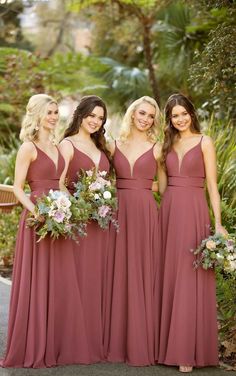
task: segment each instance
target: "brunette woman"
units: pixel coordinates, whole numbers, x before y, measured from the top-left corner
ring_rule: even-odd
[[[108,245],[108,230],[102,230],[97,223],[93,222],[88,225],[86,238],[79,239],[79,244],[73,243],[76,263],[78,283],[80,291],[86,328],[86,332],[90,358],[90,363],[104,360],[103,332],[104,330],[104,309],[105,285]],[[94,169],[109,172],[110,168],[109,158],[110,154],[105,146],[104,127],[107,117],[107,110],[105,104],[102,99],[94,95],[82,97],[74,113],[72,121],[69,127],[65,132],[64,140],[60,143],[60,149],[66,163],[65,169],[61,178],[62,189],[65,185],[72,195],[74,191],[74,185],[78,180],[78,174],[82,171]]]
[[[156,298],[162,297],[162,312],[160,322],[157,323],[156,350],[156,359],[158,363],[170,365],[178,365],[181,372],[191,372],[192,368],[214,365],[218,364],[215,277],[213,270],[205,270],[201,268],[194,270],[193,265],[194,257],[191,251],[197,247],[203,239],[208,237],[210,233],[210,218],[204,188],[206,183],[215,219],[215,232],[225,234],[226,230],[221,226],[220,199],[217,187],[216,170],[216,156],[214,146],[210,137],[201,133],[195,109],[190,100],[181,94],[173,94],[167,101],[165,109],[166,125],[161,164],[159,171],[159,191],[164,194],[161,205],[160,214],[161,246],[164,255],[163,272],[163,292],[158,282],[156,286]]]

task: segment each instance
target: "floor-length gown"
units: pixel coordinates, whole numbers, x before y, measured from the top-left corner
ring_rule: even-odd
[[[0,365],[6,367],[28,367],[37,368],[76,363],[89,363],[90,361],[84,319],[81,304],[81,299],[77,279],[77,274],[74,256],[74,252],[70,239],[61,238],[54,241],[48,236],[39,242],[34,229],[26,226],[27,212],[26,208],[21,215],[16,245],[10,305],[7,346],[6,354]],[[35,202],[36,198],[52,189],[59,189],[59,179],[64,167],[64,160],[58,150],[58,160],[57,167],[49,156],[35,145],[37,152],[37,158],[30,164],[27,175],[27,180],[31,189],[31,200]]]
[[[210,223],[207,203],[204,190],[205,173],[203,155],[200,142],[184,154],[181,164],[175,149],[168,153],[166,161],[168,180],[168,186],[163,198],[160,210],[160,223],[162,250],[164,254],[163,277],[163,291],[161,291],[158,283],[155,290],[156,298],[162,297],[162,308],[161,321],[157,323],[158,333],[156,340],[156,359],[158,363],[173,365],[205,366],[218,364],[216,307],[215,278],[213,271],[200,268],[196,270],[192,267],[195,256],[189,251],[199,245],[203,239],[209,236],[210,228]]]
[[[142,366],[154,364],[154,319],[153,300],[154,278],[157,247],[156,247],[158,232],[158,209],[151,189],[157,166],[152,147],[137,159],[132,170],[128,160],[116,145],[114,156],[114,166],[116,171],[118,195],[118,213],[119,233],[111,228],[108,259],[108,279],[106,305],[105,338],[105,346],[108,362],[124,362],[136,366]]]
[[[75,244],[75,253],[77,272],[78,283],[80,288],[83,311],[85,319],[86,331],[91,362],[97,362],[104,361],[104,347],[103,343],[105,298],[106,272],[108,248],[108,240],[109,230],[102,230],[97,223],[94,221],[87,225],[87,237],[79,239],[79,244]],[[73,142],[67,139],[72,145],[74,150],[74,154],[72,159],[69,164],[67,175],[68,188],[72,194],[74,190],[74,182],[78,182],[78,172],[85,171],[96,168],[100,171],[105,171],[109,172],[110,166],[108,159],[103,151],[101,154],[98,166],[96,166],[90,157],[74,146]]]

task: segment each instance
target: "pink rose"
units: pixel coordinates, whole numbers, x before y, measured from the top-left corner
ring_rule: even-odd
[[[106,216],[109,212],[110,211],[110,207],[106,205],[101,205],[103,206],[99,207],[98,212],[99,216],[103,218],[107,217]]]

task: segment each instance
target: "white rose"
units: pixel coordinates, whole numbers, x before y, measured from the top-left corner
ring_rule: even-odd
[[[106,176],[107,175],[107,171],[100,171],[99,174],[101,176]]]
[[[106,199],[110,199],[112,196],[110,192],[109,191],[105,191],[103,194],[103,198]]]

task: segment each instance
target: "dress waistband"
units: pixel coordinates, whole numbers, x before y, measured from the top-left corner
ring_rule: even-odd
[[[185,187],[189,187],[204,188],[204,185],[205,179],[201,177],[168,177],[168,186]]]
[[[117,189],[138,189],[136,190],[142,189],[146,189],[151,190],[152,186],[153,180],[149,179],[137,179],[117,178],[116,183]]]
[[[42,190],[48,190],[52,189],[55,190],[59,190],[59,179],[50,179],[46,180],[35,180],[31,182],[29,182],[29,186],[30,186],[32,193],[33,191]]]

